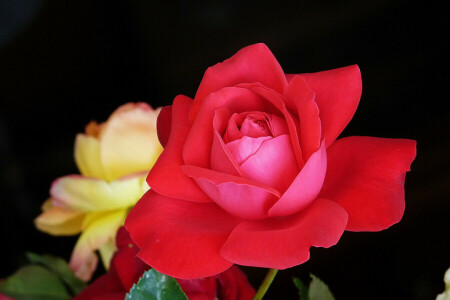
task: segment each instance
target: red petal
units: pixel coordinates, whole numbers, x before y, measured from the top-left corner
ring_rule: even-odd
[[[349,217],[347,230],[356,231],[377,231],[385,229],[400,221],[403,214],[405,205],[404,198],[404,182],[405,174],[409,169],[412,162],[416,155],[416,141],[401,139],[391,139],[368,137],[347,137],[336,141],[328,150],[328,170],[320,196],[326,197],[335,201],[347,210]]]
[[[270,112],[276,110],[269,102],[253,92],[247,89],[234,87],[230,88],[225,88],[215,93],[211,94],[204,100],[185,142],[183,153],[184,162],[189,165],[194,165],[206,168],[210,168],[210,159],[213,136],[213,120],[215,112],[218,108],[227,108],[231,113],[251,111],[259,111]]]
[[[190,279],[215,275],[229,268],[233,264],[220,256],[220,249],[232,230],[240,221],[222,210],[215,203],[197,203],[165,197],[151,190],[141,198],[131,211],[125,223],[126,227],[132,238],[141,250],[137,256],[152,267],[163,273],[176,278]]]
[[[226,109],[220,109],[216,110],[213,124],[214,122],[213,142],[211,152],[211,169],[222,172],[238,176],[242,175],[241,174],[239,166],[225,145],[220,134],[224,132],[227,126],[227,121],[230,117],[230,112]]]
[[[282,94],[287,86],[287,81],[284,72],[274,56],[265,44],[255,44],[244,48],[239,51],[232,57],[209,68],[205,73],[196,94],[194,103],[191,110],[189,118],[191,121],[195,119],[204,99],[211,93],[219,90],[225,87],[231,87],[241,83],[249,83],[258,82]]]
[[[290,186],[278,201],[273,206],[269,211],[269,216],[275,217],[276,216],[284,216],[296,213],[309,205],[319,194],[323,184],[327,167],[327,160],[325,144],[323,141],[321,148],[311,156],[303,168],[295,179]]]
[[[341,236],[347,223],[347,214],[344,209],[334,202],[326,199],[316,199],[309,207],[300,213],[287,217],[266,219],[261,221],[247,221],[240,224],[234,229],[221,251],[222,256],[236,264],[259,267],[281,269],[292,267],[301,264],[309,259],[309,250],[310,246],[321,247],[329,247],[335,245]]]
[[[192,279],[188,280],[182,279],[176,279],[182,289],[185,293],[189,300],[214,300],[216,296],[217,285],[214,277],[205,277],[207,278]]]
[[[297,165],[296,158],[291,145],[290,136],[286,134],[265,141],[262,143],[260,148],[243,163],[241,164],[240,168],[245,178],[251,179],[272,187],[282,193],[287,189],[300,171]]]
[[[126,292],[119,279],[116,273],[108,272],[97,279],[83,290],[82,292],[73,298],[73,300],[85,300],[100,299],[102,298],[96,298],[110,294],[121,293],[122,295],[122,300],[125,296]]]
[[[222,300],[250,300],[254,298],[255,292],[254,288],[249,284],[247,277],[237,266],[233,265],[227,270],[220,274],[216,275],[217,280],[219,284],[218,289],[218,298]]]
[[[358,65],[356,65],[315,73],[300,74],[306,81],[311,90],[315,92],[315,101],[319,108],[323,134],[328,148],[347,125],[353,116],[359,103],[362,89],[361,75]]]
[[[169,139],[170,134],[171,130],[172,116],[172,106],[166,106],[161,109],[161,110],[158,116],[157,121],[157,130],[158,138],[162,146],[165,147]]]
[[[290,81],[285,94],[286,105],[298,113],[300,126],[299,134],[303,157],[305,161],[315,152],[319,149],[321,138],[321,121],[319,115],[319,110],[314,100],[315,98],[315,93],[311,91],[303,77],[295,76]]]
[[[142,261],[135,256],[138,252],[138,248],[134,243],[130,243],[127,248],[123,248],[118,250],[114,255],[112,259],[111,264],[116,271],[126,291],[130,290],[132,286],[136,283],[145,271],[145,270],[150,268]]]
[[[187,175],[192,177],[208,196],[216,202],[222,208],[229,213],[240,218],[247,219],[257,219],[266,218],[268,210],[279,197],[279,192],[270,187],[248,179],[193,166],[186,165],[182,167]]]
[[[188,115],[188,111],[191,104],[192,100],[187,97],[181,95],[176,97],[172,106],[172,117],[171,134],[168,142],[163,152],[151,170],[147,178],[148,185],[157,192],[170,197],[192,201],[201,202],[212,202],[201,190],[192,179],[188,177],[182,172],[180,167],[184,164],[182,156],[182,149],[184,141],[190,129],[189,123],[187,119]]]

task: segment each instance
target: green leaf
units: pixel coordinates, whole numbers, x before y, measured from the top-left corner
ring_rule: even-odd
[[[130,292],[126,295],[125,299],[128,300],[130,299],[135,300],[187,300],[188,298],[182,290],[179,285],[175,279],[166,275],[160,273],[154,269],[150,269],[144,273],[140,280],[131,288]]]
[[[310,276],[312,280],[309,286],[309,290],[308,299],[311,300],[335,300],[334,296],[333,295],[327,285],[320,279],[312,274],[310,274]]]
[[[295,277],[294,276],[293,281],[295,285],[298,289],[299,297],[300,295],[300,300],[307,300],[308,298],[308,288],[299,278]]]
[[[16,273],[5,279],[0,285],[0,292],[12,297],[23,300],[64,300],[72,298],[68,293],[62,281],[53,273],[44,267],[37,265],[29,265],[19,269]]]
[[[73,295],[77,295],[79,293],[85,288],[86,284],[75,276],[71,269],[69,267],[65,260],[61,258],[50,255],[39,255],[31,252],[27,252],[27,257],[29,261],[36,264],[40,264],[46,267],[58,275],[69,288]]]

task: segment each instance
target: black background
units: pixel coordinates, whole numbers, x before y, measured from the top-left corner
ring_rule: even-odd
[[[414,139],[418,141],[418,155],[406,180],[406,211],[402,222],[379,233],[345,233],[337,245],[329,249],[311,249],[311,261],[280,273],[268,293],[267,299],[296,298],[296,291],[291,281],[292,275],[307,280],[310,272],[327,282],[337,299],[432,299],[444,289],[443,274],[450,265],[450,158],[448,91],[448,47],[444,46],[447,39],[448,15],[444,9],[432,1],[417,3],[409,1],[331,1],[265,2],[221,1],[199,4],[176,1],[166,4],[146,1],[1,1],[0,8],[0,165],[1,169],[0,192],[0,278],[7,276],[25,262],[23,253],[28,250],[51,253],[68,259],[76,237],[55,238],[38,232],[31,221],[39,214],[41,203],[47,198],[50,184],[54,178],[77,172],[73,157],[74,136],[91,120],[104,121],[115,108],[126,102],[145,101],[155,107],[170,104],[177,93],[193,97],[206,68],[231,56],[241,48],[256,42],[267,43],[286,73],[314,72],[357,63],[361,68],[363,83],[362,99],[355,116],[341,136],[362,135]],[[257,268],[244,268],[254,286],[258,286],[266,271]]]

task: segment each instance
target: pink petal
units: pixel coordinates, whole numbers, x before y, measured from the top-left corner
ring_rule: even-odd
[[[253,138],[245,136],[238,140],[235,140],[226,144],[226,148],[233,157],[238,164],[242,164],[246,160],[252,155],[256,153],[260,148],[263,142],[273,138],[271,137],[267,137]]]
[[[356,231],[377,231],[385,229],[400,221],[403,214],[405,205],[404,198],[404,185],[405,173],[410,170],[410,166],[416,155],[416,142],[411,140],[367,137],[347,137],[336,141],[328,150],[328,170],[320,196],[334,200],[348,211],[349,219],[347,230]]]
[[[269,211],[269,216],[284,216],[299,212],[310,204],[318,195],[322,187],[324,180],[327,167],[327,160],[325,144],[323,141],[321,148],[311,156],[303,168],[297,176],[290,186],[282,196]]]
[[[241,138],[243,137],[243,135],[240,131],[238,127],[242,122],[243,117],[241,114],[233,113],[229,120],[226,131],[223,137],[224,143],[228,143]]]
[[[253,92],[246,89],[233,87],[231,88],[224,88],[219,91],[212,94],[205,98],[185,142],[183,150],[183,158],[185,163],[189,165],[194,165],[206,168],[210,168],[210,156],[213,138],[213,120],[215,112],[218,108],[227,108],[231,113],[251,111],[259,111],[272,112],[276,110],[269,102]]]
[[[308,208],[297,214],[288,217],[274,218],[258,221],[247,221],[240,224],[235,228],[221,250],[222,256],[228,260],[240,265],[280,269],[292,267],[303,263],[309,259],[309,250],[311,246],[327,248],[336,244],[344,231],[347,221],[347,214],[344,209],[334,202],[326,199],[316,199]]]
[[[288,107],[290,106],[298,113],[300,126],[299,134],[303,157],[306,161],[315,152],[319,149],[321,138],[321,121],[319,115],[319,110],[314,100],[315,98],[315,93],[310,90],[304,78],[299,76],[295,76],[290,81],[285,94],[285,99]]]
[[[182,167],[187,175],[192,177],[207,195],[226,211],[231,214],[240,218],[247,219],[259,219],[266,218],[268,210],[279,197],[279,192],[270,187],[248,179],[218,172],[193,166],[186,165]]]
[[[287,80],[281,67],[271,52],[265,44],[255,44],[244,48],[239,51],[232,57],[209,68],[205,73],[196,94],[194,103],[190,113],[189,120],[194,120],[201,107],[204,100],[209,94],[217,91],[225,87],[231,87],[241,83],[249,83],[258,82],[282,94],[287,86]]]
[[[170,197],[192,201],[201,202],[212,202],[199,188],[194,181],[183,173],[180,168],[184,163],[181,152],[185,138],[190,129],[189,123],[187,119],[188,115],[188,111],[191,104],[192,100],[187,97],[181,95],[176,97],[172,106],[172,116],[171,133],[165,149],[151,170],[147,178],[148,185],[157,192]]]
[[[210,276],[220,273],[230,267],[232,263],[220,256],[220,249],[232,230],[240,221],[234,217],[226,213],[215,204],[211,203],[197,203],[165,197],[150,189],[131,211],[125,223],[127,229],[131,237],[140,249],[138,257],[152,267],[163,273],[176,278],[189,279]]]
[[[305,164],[304,160],[302,156],[302,151],[299,143],[298,128],[298,120],[295,120],[291,114],[287,109],[284,102],[284,98],[279,94],[268,88],[258,83],[253,84],[241,84],[238,86],[244,87],[256,93],[261,96],[274,105],[283,116],[286,121],[289,131],[293,148],[297,161],[298,166],[301,167]]]
[[[161,109],[161,110],[158,116],[157,121],[157,130],[158,138],[162,146],[165,147],[169,139],[170,134],[171,130],[172,116],[172,106],[166,106]]]
[[[347,125],[353,116],[359,103],[362,89],[361,75],[358,65],[356,65],[315,73],[300,74],[306,81],[311,90],[315,92],[315,101],[319,108],[323,134],[328,148]]]
[[[248,178],[272,187],[282,193],[290,186],[292,182],[299,172],[295,156],[291,145],[290,136],[286,134],[264,141],[259,149],[243,163],[242,163],[240,168],[245,178]]]

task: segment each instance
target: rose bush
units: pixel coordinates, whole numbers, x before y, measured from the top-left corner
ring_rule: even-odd
[[[337,139],[352,117],[358,105],[362,88],[360,72],[356,65],[323,72],[294,75],[286,75],[268,48],[262,43],[243,48],[231,58],[208,69],[203,78],[194,99],[181,95],[175,98],[173,105],[163,109],[158,119],[158,135],[165,149],[147,177],[151,190],[141,198],[126,220],[126,226],[140,250],[138,256],[148,264],[161,272],[175,277],[190,278],[209,276],[221,272],[234,264],[280,269],[292,267],[309,260],[309,247],[329,247],[337,243],[344,230],[357,231],[378,231],[387,228],[400,220],[404,210],[404,178],[416,153],[414,140],[390,139],[357,136]]]
[[[116,243],[118,249],[112,258],[110,270],[96,280],[75,297],[74,300],[109,300],[118,299],[122,300],[132,287],[140,278],[144,272],[151,268],[135,256],[139,250],[130,238],[128,233],[123,226],[117,231]],[[190,300],[212,300],[216,299],[225,300],[248,300],[252,299],[255,293],[254,289],[248,282],[245,274],[236,267],[232,267],[226,271],[216,276],[198,279],[186,280],[178,279],[179,284]]]

